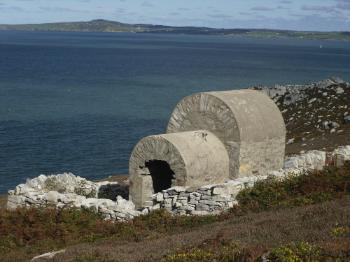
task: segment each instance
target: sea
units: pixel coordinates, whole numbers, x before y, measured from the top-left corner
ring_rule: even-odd
[[[259,85],[290,84],[304,84],[336,76],[350,81],[350,42],[294,39],[265,39],[219,36],[117,33],[38,32],[0,31],[0,194],[37,175],[70,172],[88,179],[99,179],[114,175],[128,173],[128,161],[132,149],[141,138],[149,135],[164,133],[171,113],[177,103],[182,97],[198,92],[213,90],[230,90]]]

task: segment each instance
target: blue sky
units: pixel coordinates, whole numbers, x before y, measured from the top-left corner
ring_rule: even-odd
[[[333,30],[350,31],[350,0],[242,0],[123,0],[0,0],[0,23],[41,23],[46,22],[90,20],[100,18],[130,23],[146,23],[185,26],[184,25],[217,27],[222,28],[262,28],[329,31]]]

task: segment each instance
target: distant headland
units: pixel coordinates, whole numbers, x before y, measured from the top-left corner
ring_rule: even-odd
[[[266,29],[223,29],[204,27],[196,27],[188,26],[182,27],[145,24],[130,24],[100,19],[97,20],[77,22],[64,22],[54,23],[32,24],[0,24],[0,30],[38,31],[55,31],[78,32],[115,32],[150,33],[175,34],[204,35],[246,36],[246,37],[269,38],[292,38],[299,39],[322,40],[337,40],[350,41],[350,32],[327,32],[305,31],[280,30]]]

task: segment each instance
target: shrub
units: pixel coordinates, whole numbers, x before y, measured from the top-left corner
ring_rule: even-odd
[[[268,257],[268,261],[294,262],[301,262],[305,261],[306,262],[317,261],[321,258],[320,252],[320,248],[313,246],[306,242],[299,242],[301,243],[291,244],[287,246],[283,246],[273,249],[270,253]]]
[[[331,232],[331,236],[336,237],[344,237],[348,235],[350,235],[350,229],[349,227],[337,226],[339,227],[332,228]]]
[[[330,167],[326,168],[322,171],[317,171],[297,176],[292,175],[285,179],[281,180],[277,178],[269,178],[265,180],[259,181],[251,188],[247,188],[243,190],[238,194],[237,199],[241,208],[252,211],[257,210],[265,210],[278,207],[290,207],[301,206],[319,203],[337,198],[350,193],[350,188],[349,184],[350,178],[350,164],[348,161],[345,166],[340,168]]]
[[[254,250],[252,249],[249,250],[241,247],[238,243],[231,241],[224,241],[218,242],[215,240],[210,243],[206,243],[204,246],[196,247],[190,249],[184,250],[180,250],[174,254],[170,254],[163,259],[162,262],[197,262],[215,261],[226,262],[253,261],[254,254],[252,256]]]

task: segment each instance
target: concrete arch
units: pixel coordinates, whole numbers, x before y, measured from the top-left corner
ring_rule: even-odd
[[[240,90],[198,93],[184,98],[178,103],[171,116],[167,129],[167,133],[171,133],[189,131],[200,129],[208,130],[214,133],[224,144],[228,152],[230,160],[230,178],[257,175],[264,175],[269,170],[274,170],[282,168],[284,159],[286,129],[282,115],[275,103],[268,97],[264,94],[258,91],[246,89],[247,90]]]
[[[204,130],[189,132],[184,132],[169,134],[150,136],[143,139],[136,145],[131,155],[129,163],[130,185],[130,198],[137,207],[145,206],[155,192],[154,176],[151,169],[147,165],[152,162],[157,161],[168,164],[170,172],[173,174],[169,187],[177,186],[196,187],[208,184],[219,183],[225,182],[229,177],[229,157],[224,145],[215,135],[208,131]]]

